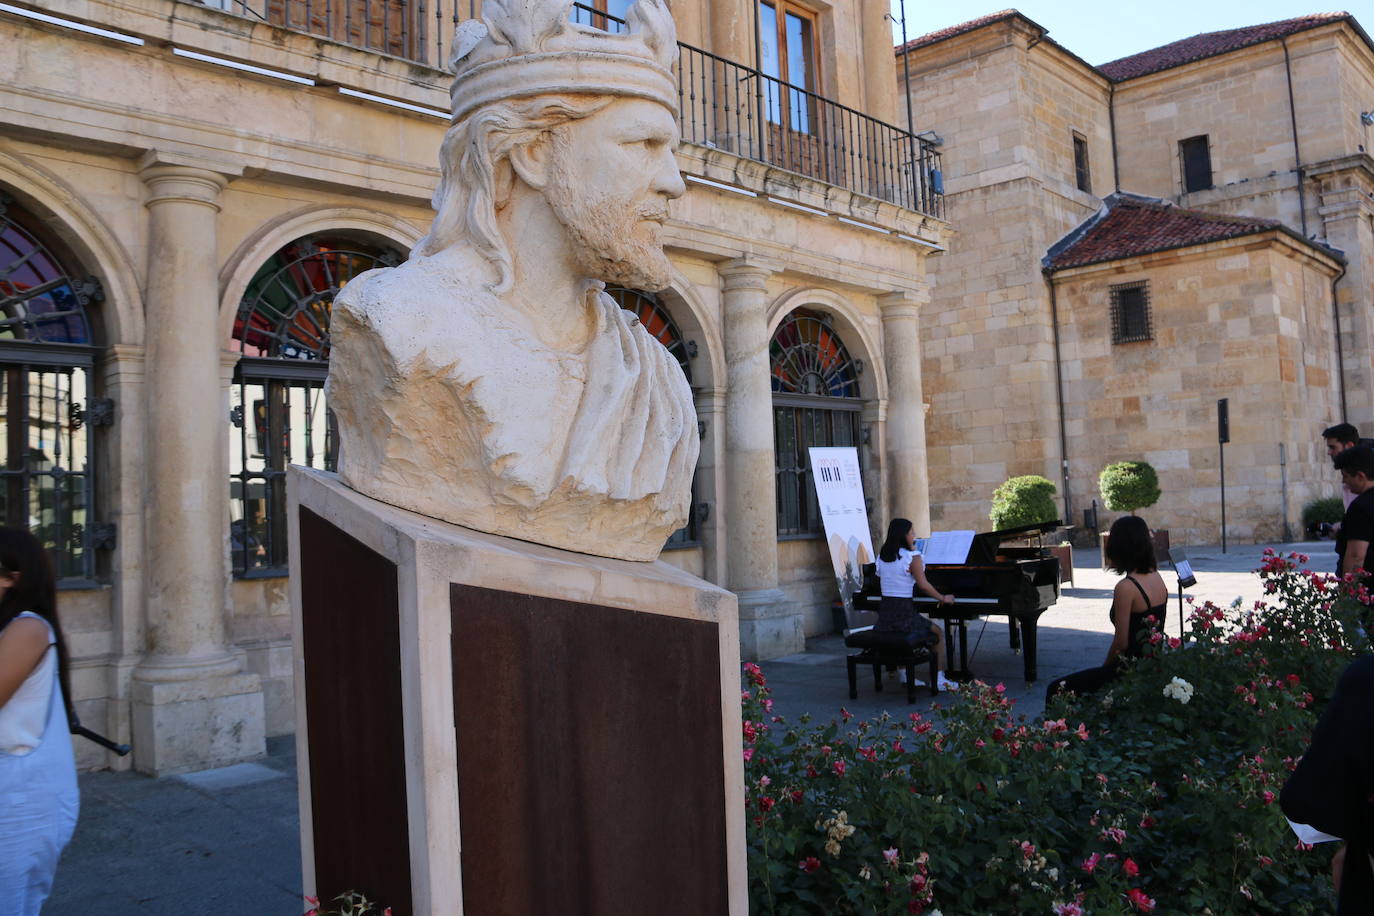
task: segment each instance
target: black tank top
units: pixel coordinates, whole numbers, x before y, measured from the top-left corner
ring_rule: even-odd
[[[1142,642],[1148,640],[1150,632],[1156,629],[1162,632],[1164,627],[1168,603],[1167,596],[1165,601],[1153,606],[1149,606],[1149,597],[1141,584],[1130,575],[1126,579],[1134,584],[1140,592],[1147,605],[1147,609],[1137,612],[1132,612],[1129,625],[1128,646],[1122,654],[1127,657],[1140,657]],[[1115,625],[1115,611],[1114,607],[1109,610],[1109,620]],[[1148,621],[1152,615],[1155,619],[1153,624]]]

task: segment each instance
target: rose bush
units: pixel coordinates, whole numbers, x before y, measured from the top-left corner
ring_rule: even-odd
[[[1278,791],[1305,748],[1318,714],[1353,652],[1368,649],[1359,621],[1368,624],[1369,594],[1360,585],[1300,569],[1306,558],[1268,554],[1260,571],[1268,599],[1249,608],[1193,607],[1186,639],[1158,635],[1146,655],[1100,696],[1060,698],[1036,722],[1017,717],[1002,687],[974,683],[949,707],[906,717],[790,723],[772,714],[768,687],[758,666],[746,665],[744,703],[750,906],[757,913],[1047,913],[1318,913],[1334,909],[1327,868],[1332,849],[1299,845],[1276,805]]]

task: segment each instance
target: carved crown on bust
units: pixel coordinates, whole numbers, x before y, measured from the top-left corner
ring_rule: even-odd
[[[455,124],[477,109],[499,101],[530,97],[560,91],[646,98],[678,110],[678,86],[670,68],[676,53],[676,27],[664,0],[639,0],[627,11],[627,32],[615,34],[570,22],[574,0],[485,0],[481,18],[462,22],[454,37],[449,65],[455,76],[451,91],[452,117]]]

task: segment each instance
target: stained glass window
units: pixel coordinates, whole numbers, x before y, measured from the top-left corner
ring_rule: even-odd
[[[111,421],[110,402],[94,400],[91,389],[95,353],[88,307],[104,299],[99,282],[79,269],[75,259],[45,232],[42,221],[0,192],[0,441],[5,461],[0,473],[0,516],[6,525],[30,529],[48,550],[59,580],[66,586],[95,579],[95,548],[108,545],[112,534],[94,519],[93,426]]]
[[[231,394],[230,477],[231,518],[230,529],[232,565],[236,575],[283,575],[287,564],[285,469],[292,463],[334,471],[338,453],[335,425],[322,395],[328,368],[330,312],[335,295],[363,271],[401,263],[405,255],[393,245],[367,237],[322,234],[304,237],[281,248],[258,270],[242,298],[232,336],[241,353]]]
[[[770,365],[773,393],[777,511],[777,523],[779,536],[805,536],[821,533],[822,525],[810,471],[809,452],[810,447],[859,446],[862,438],[859,378],[861,365],[850,357],[848,350],[826,316],[806,309],[792,312],[776,330],[770,344]]]
[[[608,287],[606,292],[625,309],[635,314],[648,332],[663,345],[678,362],[690,385],[691,379],[690,357],[692,349],[667,310],[654,294],[618,287]],[[696,500],[697,485],[694,473],[692,508],[686,525],[672,534],[665,545],[667,549],[696,546],[699,540]]]

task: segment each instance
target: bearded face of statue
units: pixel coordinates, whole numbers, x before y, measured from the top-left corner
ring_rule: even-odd
[[[612,284],[653,292],[668,287],[671,277],[670,264],[662,248],[662,230],[669,202],[686,192],[673,152],[679,135],[673,114],[659,103],[629,98],[614,103],[591,116],[566,125],[555,132],[548,181],[543,191],[552,209],[568,233],[576,263],[586,276]]]

